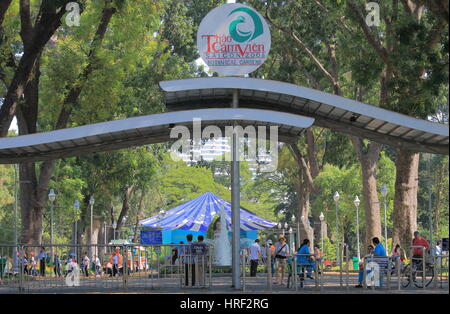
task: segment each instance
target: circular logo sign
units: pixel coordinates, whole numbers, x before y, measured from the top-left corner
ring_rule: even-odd
[[[271,46],[271,40],[270,31],[267,23],[259,13],[250,7],[240,4],[225,4],[209,12],[200,25],[197,37],[197,46],[201,56],[210,69],[222,75],[231,76],[242,76],[254,71],[265,62],[269,53]]]

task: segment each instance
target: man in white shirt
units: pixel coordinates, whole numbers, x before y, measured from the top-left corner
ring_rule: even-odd
[[[258,263],[261,256],[261,249],[259,245],[259,239],[256,239],[254,243],[249,247],[250,255],[250,276],[252,277],[256,277]]]

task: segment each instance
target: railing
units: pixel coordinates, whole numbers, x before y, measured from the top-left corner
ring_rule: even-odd
[[[318,290],[322,290],[322,281],[320,278],[319,271],[321,260],[314,254],[295,254],[292,259],[292,267],[291,267],[293,275],[292,274],[293,286],[295,287],[295,291],[299,291],[298,290],[299,285],[298,280],[300,280],[300,287],[303,288],[305,281],[305,270],[310,275],[314,270],[314,278],[315,288]],[[299,269],[302,273],[297,273]]]
[[[173,245],[55,245],[51,247],[57,258],[46,258],[44,262],[44,273],[40,264],[39,255],[41,246],[21,245],[0,245],[0,293],[11,292],[44,292],[117,290],[148,289],[174,290],[185,289],[212,288],[213,256],[213,247],[209,247],[209,253],[200,255],[192,254],[187,244]],[[366,281],[369,270],[374,267],[370,262],[378,263],[380,270],[380,289],[394,290],[421,288],[448,289],[448,253],[427,259],[410,256],[410,261],[415,263],[415,268],[404,265],[398,256],[381,258],[371,255],[364,257],[362,272],[363,286],[375,289],[374,282]],[[299,292],[301,287],[321,290],[325,289],[349,289],[356,272],[349,270],[350,264],[349,254],[343,254],[345,243],[340,248],[342,261],[338,271],[327,273],[321,259],[314,254],[294,254],[287,263],[280,263],[279,267],[286,264],[284,270],[286,275],[284,284],[289,277],[291,288]],[[272,267],[274,261],[270,248],[266,248],[265,267],[258,270],[265,274],[249,279],[247,267],[249,261],[246,255],[241,256],[241,282],[243,291],[266,290],[286,291],[286,286],[273,286],[273,281],[276,277]],[[302,268],[313,267],[314,283],[299,275]],[[315,264],[301,265],[304,258],[315,258]],[[214,279],[224,285],[230,276],[225,275],[224,279]],[[43,245],[48,252],[51,246]],[[435,265],[430,267],[430,261]],[[431,280],[434,273],[434,283]]]
[[[74,245],[0,245],[0,292],[53,291],[63,291],[69,289],[80,289],[84,291],[95,290],[123,289],[194,288],[210,288],[212,284],[212,260],[209,254],[198,254],[191,250],[192,246],[188,244],[170,245]],[[55,253],[52,257],[42,251],[42,247]],[[196,275],[197,281],[191,281]],[[191,280],[186,283],[187,278]]]

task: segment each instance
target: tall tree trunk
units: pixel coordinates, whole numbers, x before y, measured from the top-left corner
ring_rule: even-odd
[[[403,149],[397,149],[396,170],[396,177],[395,188],[396,192],[394,200],[394,217],[393,240],[393,245],[400,244],[405,251],[408,252],[410,247],[413,235],[413,232],[417,230],[417,202],[418,180],[419,154]]]
[[[365,211],[365,223],[366,227],[365,238],[366,244],[370,244],[373,237],[380,237],[382,233],[381,230],[381,226],[380,205],[377,190],[376,172],[378,165],[379,155],[382,148],[381,144],[372,141],[367,148],[361,138],[351,137],[351,140],[361,165],[362,173],[363,194]]]
[[[51,36],[59,26],[59,22],[55,21],[47,14],[34,29],[31,27],[29,14],[26,9],[26,5],[22,5],[21,12],[22,26],[21,33],[26,48],[4,103],[0,111],[0,137],[6,135],[10,122],[16,111],[16,106],[20,95],[25,94],[25,103],[20,105],[17,114],[19,134],[24,135],[36,132],[38,107],[40,68],[39,59],[43,48],[48,40],[45,36]],[[26,182],[21,184],[21,197],[22,225],[24,232],[22,236],[22,242],[26,244],[36,244],[41,242],[42,230],[42,214],[47,196],[49,183],[54,165],[54,161],[47,161],[42,163],[39,173],[39,179],[36,178],[35,164],[20,164],[21,172],[20,180]],[[71,109],[63,107],[59,115],[55,129],[67,128],[72,108],[76,106],[82,89],[82,85],[86,82],[97,64],[96,53],[100,48],[110,21],[117,9],[111,7],[110,1],[106,1],[88,56],[88,62],[81,75],[73,85],[68,87],[68,92],[63,104]],[[39,36],[43,31],[46,35],[34,42],[32,35]],[[47,29],[43,30],[42,21],[53,24]],[[30,59],[26,54],[28,53],[37,55]],[[20,66],[26,66],[30,69],[21,70]],[[63,14],[64,10],[58,14]],[[14,82],[15,78],[19,82]],[[26,83],[26,87],[21,86]],[[78,226],[80,231],[82,226]]]
[[[141,218],[143,207],[143,202],[145,195],[145,191],[146,190],[142,189],[139,201],[138,210],[136,216],[136,221],[134,233],[133,238],[133,242],[137,242],[139,222]]]

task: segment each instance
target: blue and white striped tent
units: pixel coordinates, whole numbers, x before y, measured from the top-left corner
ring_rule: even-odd
[[[231,204],[212,193],[208,192],[200,196],[174,208],[168,211],[163,215],[157,215],[140,221],[140,224],[146,227],[158,229],[168,229],[173,230],[177,229],[202,232],[206,232],[214,217],[219,215],[221,206],[223,206],[226,215],[226,219],[229,230],[231,230]],[[241,224],[241,231],[259,230],[274,227],[276,223],[266,219],[256,216],[241,208],[240,210]]]

